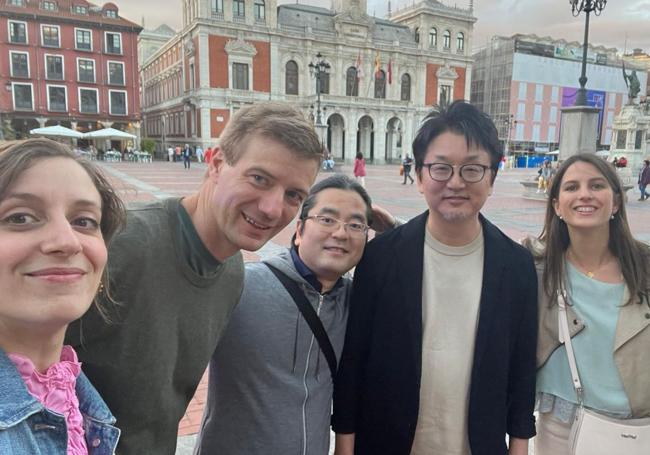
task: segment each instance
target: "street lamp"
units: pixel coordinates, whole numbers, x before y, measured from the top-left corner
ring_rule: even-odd
[[[577,17],[583,10],[586,14],[584,40],[581,75],[579,79],[580,87],[577,94],[575,105],[578,106],[587,106],[586,90],[585,88],[587,80],[586,73],[586,67],[588,44],[589,22],[589,16],[592,11],[598,17],[606,6],[607,0],[569,0],[572,10],[573,17]]]
[[[308,64],[310,73],[314,77],[316,81],[317,103],[317,107],[315,123],[317,127],[323,126],[322,119],[321,103],[322,79],[324,75],[328,73],[331,66],[324,59],[321,53],[319,51],[316,55],[316,60]]]
[[[166,143],[166,117],[164,113],[161,117],[162,125],[162,151],[164,157],[164,154],[167,154]]]

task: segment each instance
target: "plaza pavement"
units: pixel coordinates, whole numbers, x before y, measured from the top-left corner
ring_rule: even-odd
[[[199,186],[206,169],[204,164],[192,163],[191,170],[185,170],[181,162],[171,163],[167,162],[137,163],[128,162],[112,163],[100,162],[102,168],[126,201],[143,201],[172,196],[183,196],[193,193]],[[544,222],[545,202],[525,199],[521,196],[522,188],[519,182],[523,179],[533,179],[537,175],[533,169],[508,169],[499,173],[492,195],[484,207],[483,214],[513,239],[519,240],[528,235],[538,235]],[[426,205],[415,184],[402,185],[398,165],[367,165],[366,186],[374,202],[384,207],[400,218],[407,220],[424,211]],[[203,379],[179,427],[179,445],[176,455],[190,455],[199,426],[207,393],[207,373]],[[650,243],[650,202],[637,202],[638,193],[632,190],[628,192],[628,215],[634,236]],[[256,253],[244,252],[245,261],[255,261],[273,254],[283,247],[288,246],[295,227],[295,220],[263,248]],[[352,175],[352,166],[345,165],[340,168],[341,172]],[[318,179],[328,176],[330,172],[321,172]]]

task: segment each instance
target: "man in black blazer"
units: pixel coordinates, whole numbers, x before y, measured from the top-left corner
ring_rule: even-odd
[[[337,455],[527,455],[528,439],[535,435],[534,416],[537,281],[532,257],[479,213],[491,191],[502,155],[493,121],[469,104],[458,100],[445,109],[433,110],[424,120],[413,144],[418,187],[430,210],[370,242],[356,270],[345,345],[335,386],[333,427],[337,434]]]

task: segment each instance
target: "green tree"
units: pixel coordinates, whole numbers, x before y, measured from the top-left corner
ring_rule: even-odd
[[[149,138],[142,138],[141,141],[141,146],[143,150],[149,153],[153,153],[155,149],[156,143],[157,142],[153,139]]]

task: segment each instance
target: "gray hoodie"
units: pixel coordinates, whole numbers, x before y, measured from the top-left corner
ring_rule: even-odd
[[[210,363],[210,381],[207,401],[195,454],[204,455],[327,455],[329,448],[329,434],[333,385],[330,370],[313,334],[290,296],[265,264],[249,262],[246,266],[244,291]],[[339,360],[342,349],[348,313],[348,304],[351,281],[347,278],[328,294],[321,295],[298,274],[287,249],[282,253],[265,261],[275,266],[297,282],[318,313]]]

